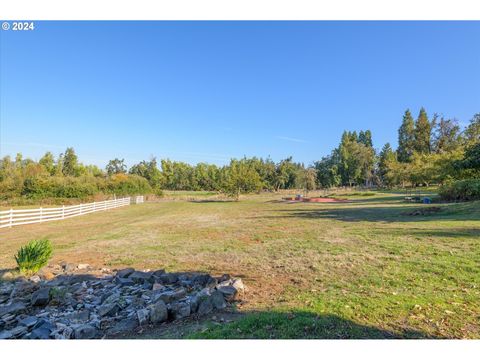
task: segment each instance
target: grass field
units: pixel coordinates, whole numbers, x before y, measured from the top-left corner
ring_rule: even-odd
[[[202,332],[186,332],[186,337],[217,338],[365,338],[405,337],[412,338],[480,338],[480,203],[440,204],[441,211],[427,215],[414,216],[407,214],[426,205],[404,203],[402,192],[379,193],[350,196],[351,203],[288,203],[281,200],[281,195],[257,195],[245,197],[239,202],[220,201],[203,194],[201,199],[190,200],[190,194],[176,201],[171,200],[131,206],[102,213],[96,213],[63,221],[0,230],[0,269],[14,268],[13,254],[20,246],[34,238],[48,237],[54,244],[53,264],[64,261],[116,268],[128,266],[144,269],[164,268],[168,270],[205,271],[217,274],[227,273],[242,277],[248,289],[244,302],[237,309],[247,315],[225,325],[208,324]]]

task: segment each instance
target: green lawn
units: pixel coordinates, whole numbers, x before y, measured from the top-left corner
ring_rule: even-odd
[[[185,336],[207,338],[387,338],[395,337],[480,338],[480,203],[456,204],[436,204],[442,211],[422,216],[409,215],[413,210],[431,205],[403,203],[403,192],[349,195],[350,203],[289,203],[281,201],[282,195],[258,195],[245,197],[238,203],[205,198],[192,201],[181,200],[147,203],[62,221],[0,230],[0,266],[7,269],[14,266],[13,254],[19,246],[31,239],[46,236],[54,243],[54,262],[66,261],[118,268],[129,266],[146,269],[163,268],[170,270],[198,270],[219,274],[228,273],[242,277],[248,289],[244,302],[237,307],[245,316],[228,324],[207,323],[201,332],[189,332]]]

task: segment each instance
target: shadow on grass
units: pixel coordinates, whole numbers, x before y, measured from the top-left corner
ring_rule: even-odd
[[[358,207],[348,207],[326,208],[316,209],[318,208],[307,208],[285,209],[273,210],[277,215],[264,216],[271,219],[280,218],[319,219],[328,219],[352,222],[368,221],[371,222],[414,222],[444,220],[456,220],[460,221],[471,220],[480,220],[480,209],[476,209],[472,203],[471,209],[466,209],[457,211],[447,206],[443,207],[439,212],[423,215],[413,215],[409,214],[419,209],[423,209],[431,205],[416,205],[397,207],[378,206]]]
[[[252,312],[233,322],[223,325],[211,325],[205,330],[187,335],[189,339],[422,339],[435,338],[434,336],[412,329],[404,329],[394,332],[385,330],[374,326],[364,325],[330,314],[319,315],[313,312],[303,311],[282,312],[278,311],[269,311],[267,312]]]

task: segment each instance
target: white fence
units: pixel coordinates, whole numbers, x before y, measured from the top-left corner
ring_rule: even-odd
[[[131,201],[131,197],[126,197],[118,199],[70,206],[65,206],[54,208],[47,208],[25,209],[0,211],[0,228],[28,224],[45,222],[48,221],[59,220],[87,214],[99,211],[103,211],[123,206],[130,205]]]

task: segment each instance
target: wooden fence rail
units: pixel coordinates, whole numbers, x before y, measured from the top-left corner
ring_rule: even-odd
[[[51,208],[47,208],[25,209],[0,211],[0,228],[21,225],[64,219],[87,214],[99,211],[104,211],[123,206],[130,205],[131,201],[131,197],[127,197],[118,199],[76,205]]]

